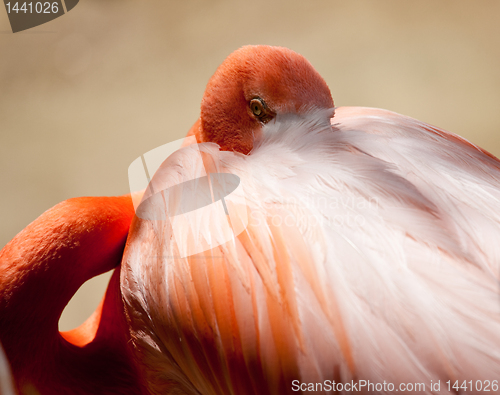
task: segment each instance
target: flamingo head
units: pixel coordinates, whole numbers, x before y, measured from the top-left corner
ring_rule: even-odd
[[[219,67],[208,83],[201,105],[201,123],[196,135],[198,142],[213,142],[218,144],[222,150],[235,151],[247,154],[252,150],[254,141],[262,135],[262,126],[281,114],[293,113],[299,115],[314,109],[324,109],[333,108],[334,104],[330,91],[325,81],[304,57],[286,48],[267,46],[245,46],[232,53]]]

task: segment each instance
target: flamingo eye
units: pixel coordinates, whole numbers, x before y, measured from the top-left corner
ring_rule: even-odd
[[[276,115],[273,111],[268,108],[266,104],[262,99],[258,98],[253,98],[255,99],[250,100],[249,105],[251,111],[254,116],[261,122],[266,123],[270,121]]]
[[[252,111],[252,112],[255,116],[260,117],[264,112],[264,104],[262,100],[257,98],[258,99],[252,99],[250,102],[250,107]]]

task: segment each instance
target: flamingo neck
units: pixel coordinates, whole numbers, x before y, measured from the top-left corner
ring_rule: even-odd
[[[19,389],[26,385],[35,387],[39,392],[51,394],[76,385],[80,388],[93,387],[97,381],[102,385],[105,379],[96,367],[105,368],[100,361],[127,360],[123,350],[127,349],[128,332],[124,321],[119,282],[119,272],[115,272],[100,308],[80,329],[61,335],[58,330],[58,322],[64,308],[77,290],[84,282],[119,265],[130,223],[134,213],[130,196],[109,198],[85,198],[71,199],[50,209],[27,227],[0,251],[0,340],[3,344]],[[121,371],[133,369],[122,364]],[[89,389],[88,394],[102,391]]]

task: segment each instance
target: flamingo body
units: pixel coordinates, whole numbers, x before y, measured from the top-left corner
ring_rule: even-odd
[[[330,379],[345,382],[359,379],[394,383],[423,382],[429,395],[431,382],[454,380],[490,380],[500,374],[499,246],[495,241],[500,235],[500,164],[497,159],[459,137],[416,120],[387,111],[367,108],[337,108],[330,124],[324,122],[321,111],[299,116],[287,114],[262,127],[262,138],[248,156],[226,153],[210,142],[199,145],[213,171],[238,174],[245,189],[231,204],[246,203],[239,211],[250,215],[247,229],[232,241],[185,259],[175,258],[176,244],[171,232],[174,225],[212,242],[223,238],[217,218],[201,215],[194,220],[150,221],[135,219],[125,252],[121,288],[131,317],[132,336],[147,375],[150,389],[154,395],[176,390],[187,394],[258,394],[293,393],[292,381],[320,383]],[[183,178],[199,178],[200,160],[189,146],[164,163],[151,182],[157,191]],[[174,163],[183,162],[182,170]]]

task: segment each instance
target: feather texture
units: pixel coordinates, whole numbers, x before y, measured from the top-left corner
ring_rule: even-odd
[[[367,380],[376,383],[424,383],[429,394],[431,380],[495,380],[500,374],[500,161],[462,138],[413,119],[383,110],[360,108],[337,108],[331,125],[320,122],[326,117],[313,111],[307,116],[282,115],[264,127],[262,135],[249,156],[220,151],[215,143],[198,144],[204,162],[191,146],[182,149],[165,161],[152,180],[156,190],[201,176],[202,164],[210,162],[209,172],[226,172],[238,175],[242,186],[225,200],[234,213],[245,213],[249,220],[245,230],[227,243],[220,225],[229,219],[225,216],[204,215],[202,210],[190,220],[143,220],[136,218],[132,226],[123,261],[121,283],[137,355],[143,364],[153,394],[263,394],[292,393],[292,381],[309,382]],[[213,249],[184,258],[177,257],[172,225],[211,245]],[[164,200],[151,209],[165,211],[173,203]],[[443,384],[437,393],[449,393]]]

